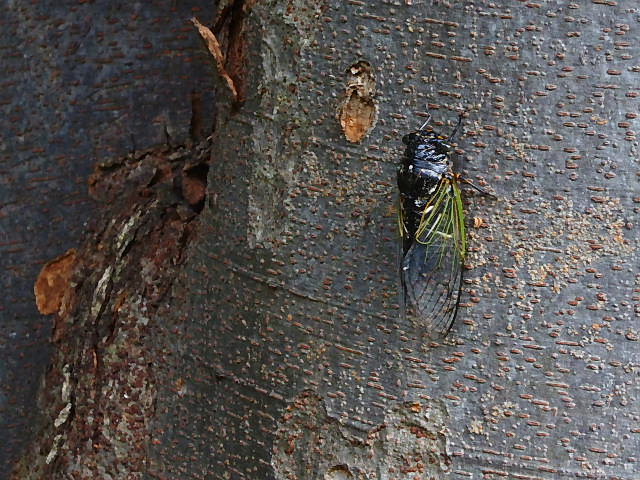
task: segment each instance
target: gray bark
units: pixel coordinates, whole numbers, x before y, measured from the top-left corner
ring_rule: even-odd
[[[149,319],[153,336],[135,322],[142,305],[99,288],[106,272],[143,258],[115,249],[99,275],[87,281],[85,311],[99,299],[101,313],[125,307],[140,347],[138,362],[153,361],[141,387],[138,376],[123,374],[108,385],[117,391],[99,406],[106,419],[97,427],[102,437],[77,455],[90,407],[44,432],[42,439],[60,434],[50,472],[87,476],[111,474],[136,478],[144,473],[162,478],[274,478],[278,479],[401,478],[638,478],[638,237],[634,219],[638,212],[637,98],[638,14],[633,2],[549,3],[512,2],[506,7],[487,2],[300,2],[235,2],[226,32],[228,75],[238,87],[235,102],[219,77],[220,110],[212,141],[207,202],[200,216],[179,217],[198,226],[185,251],[172,251],[171,290],[162,294]],[[429,111],[438,130],[449,132],[460,109],[468,111],[458,147],[463,176],[494,191],[498,199],[468,194],[469,248],[461,312],[449,338],[436,342],[420,324],[398,318],[396,269],[395,172],[403,134],[418,127]],[[133,384],[146,406],[136,438],[144,452],[128,463],[125,426],[117,430],[117,403]],[[69,373],[80,390],[69,398],[95,398],[87,366],[76,358]],[[344,138],[349,119],[363,123],[366,137]],[[122,364],[105,362],[105,368],[122,373]],[[57,364],[64,378],[64,353],[58,353]],[[121,277],[108,272],[115,293]],[[91,348],[108,353],[109,345],[96,342]],[[85,349],[74,339],[72,351]]]

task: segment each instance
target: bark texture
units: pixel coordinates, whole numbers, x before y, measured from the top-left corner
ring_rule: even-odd
[[[37,411],[35,398],[40,379],[50,361],[51,317],[39,316],[32,289],[42,265],[81,244],[86,226],[100,211],[88,193],[87,180],[96,163],[111,159],[123,159],[130,153],[162,145],[178,146],[210,135],[212,121],[212,90],[210,81],[213,68],[197,37],[193,36],[189,18],[212,4],[207,0],[153,0],[142,2],[57,0],[33,2],[0,1],[0,284],[3,294],[0,304],[0,478],[5,478],[30,436]]]
[[[46,474],[80,478],[264,478],[287,479],[486,478],[551,479],[561,478],[638,478],[638,276],[638,146],[635,129],[638,107],[639,12],[633,2],[512,2],[507,6],[482,1],[332,2],[239,0],[222,4],[213,30],[225,56],[224,72],[234,82],[235,98],[219,75],[220,111],[212,140],[207,200],[201,213],[175,183],[189,166],[171,167],[171,158],[139,159],[139,168],[165,173],[123,189],[148,200],[128,201],[134,210],[111,206],[103,227],[77,257],[100,259],[80,270],[69,321],[61,318],[62,332],[80,325],[82,334],[62,334],[53,372],[60,389],[46,389],[50,420],[22,467],[38,464]],[[450,131],[461,108],[468,112],[458,151],[464,176],[495,191],[498,199],[469,194],[470,248],[461,313],[448,339],[436,343],[419,324],[398,319],[396,270],[395,173],[402,134],[418,127],[429,111],[436,129]],[[156,247],[167,244],[159,259]]]

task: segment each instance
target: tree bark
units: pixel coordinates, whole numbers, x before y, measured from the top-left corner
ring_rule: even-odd
[[[633,478],[638,476],[637,375],[638,237],[633,218],[638,212],[637,97],[638,12],[631,2],[552,3],[514,2],[506,7],[487,2],[267,2],[240,0],[222,4],[211,30],[224,56],[217,75],[219,113],[211,142],[176,152],[154,150],[99,169],[93,180],[94,194],[110,204],[100,225],[79,250],[73,278],[62,294],[54,338],[58,349],[41,398],[46,413],[41,434],[21,463],[16,478],[269,478],[281,479],[400,478]],[[495,192],[497,198],[467,194],[470,251],[459,319],[445,341],[434,340],[421,324],[398,317],[396,268],[395,175],[402,135],[417,128],[430,112],[434,128],[448,135],[460,110],[467,112],[457,151],[464,177]],[[201,199],[207,167],[206,202]]]
[[[87,180],[97,163],[126,158],[127,154],[165,145],[174,148],[201,140],[211,134],[213,119],[212,82],[213,66],[198,37],[193,35],[189,17],[211,6],[210,0],[156,0],[137,2],[105,0],[47,0],[35,2],[0,2],[0,253],[0,278],[2,293],[0,304],[0,478],[5,479],[33,433],[34,418],[38,413],[35,401],[41,378],[50,362],[52,318],[38,314],[34,297],[34,284],[43,264],[81,245],[88,225],[100,210],[88,193]]]

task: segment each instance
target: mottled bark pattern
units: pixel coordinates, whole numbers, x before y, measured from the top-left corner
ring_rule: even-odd
[[[388,473],[392,478],[441,478],[443,474],[450,471],[451,459],[446,453],[446,428],[444,420],[446,413],[441,402],[411,402],[398,405],[388,411],[383,422],[379,424],[372,424],[369,428],[353,429],[344,426],[338,419],[328,416],[322,400],[308,391],[304,391],[289,404],[276,430],[272,461],[276,479],[281,480],[296,478],[319,478],[334,480],[351,478],[361,480],[376,478]]]
[[[153,439],[152,427],[156,412],[155,407],[165,356],[171,355],[171,345],[164,343],[172,326],[166,321],[175,289],[172,281],[184,258],[186,247],[193,233],[193,221],[202,208],[202,198],[185,195],[197,181],[193,172],[203,171],[199,181],[205,184],[210,150],[206,142],[194,148],[156,149],[136,154],[121,160],[100,164],[91,179],[91,193],[105,208],[82,247],[76,252],[74,269],[55,319],[53,337],[55,352],[50,370],[44,379],[38,400],[39,412],[36,440],[18,465],[13,477],[17,480],[64,478],[140,478],[149,470],[148,449]]]

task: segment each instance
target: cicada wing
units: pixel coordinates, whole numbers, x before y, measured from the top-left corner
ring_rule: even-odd
[[[457,313],[462,283],[462,270],[466,248],[465,226],[459,187],[454,180],[444,179],[432,199],[427,205],[412,245],[403,256],[401,264],[401,282],[407,315],[415,317],[430,333],[446,335],[454,322]]]
[[[457,313],[462,282],[462,273],[461,262],[458,255],[451,251],[441,254],[440,249],[448,246],[434,244],[427,246],[416,241],[404,257],[402,281],[405,290],[405,311],[416,318],[430,332],[442,335],[446,335],[450,329]]]
[[[398,274],[400,281],[399,297],[400,317],[401,319],[405,319],[407,315],[408,291],[406,281],[406,277],[404,274],[404,262],[405,258],[403,246],[404,239],[401,238],[398,244],[398,252],[397,256],[398,260]]]
[[[407,295],[407,287],[405,281],[405,277],[403,274],[403,270],[406,246],[410,244],[405,224],[405,214],[401,197],[399,198],[397,204],[397,217],[399,232],[399,240],[397,243],[397,266],[398,276],[400,280],[399,300],[400,314],[400,318],[405,319],[406,317]]]

